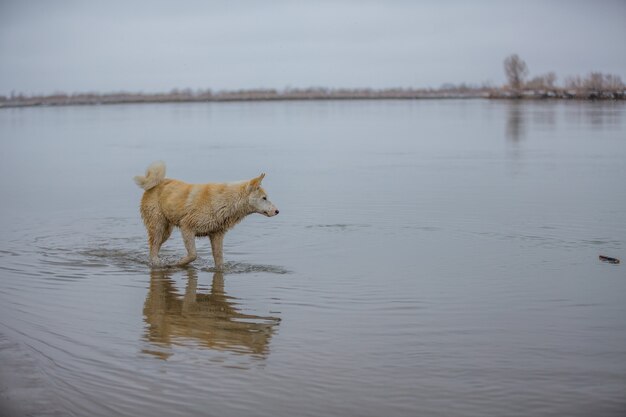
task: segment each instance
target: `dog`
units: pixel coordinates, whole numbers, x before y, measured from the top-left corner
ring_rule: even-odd
[[[250,180],[227,183],[188,184],[180,180],[165,178],[166,168],[164,162],[155,162],[148,167],[144,176],[134,176],[135,182],[145,191],[141,200],[140,210],[148,235],[150,264],[154,266],[164,266],[158,255],[162,245],[169,237],[175,226],[179,228],[188,254],[177,262],[176,266],[184,266],[192,262],[197,258],[195,238],[209,236],[216,270],[220,271],[224,269],[223,252],[223,241],[225,233],[250,214],[259,213],[269,217],[279,214],[278,208],[267,199],[267,194],[261,186],[265,173]]]

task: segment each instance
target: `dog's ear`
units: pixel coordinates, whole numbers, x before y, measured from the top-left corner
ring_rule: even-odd
[[[265,176],[265,173],[262,173],[259,177],[253,178],[255,179],[250,180],[248,187],[250,191],[253,191],[259,189],[262,181]]]

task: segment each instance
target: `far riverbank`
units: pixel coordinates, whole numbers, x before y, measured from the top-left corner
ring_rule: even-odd
[[[0,96],[0,108],[7,108],[39,106],[93,105],[112,104],[198,102],[261,101],[315,100],[370,100],[383,99],[388,100],[403,99],[509,99],[513,100],[524,99],[579,100],[626,100],[626,89],[606,91],[588,90],[544,89],[516,91],[508,89],[478,88],[467,88],[441,89],[406,89],[400,88],[376,90],[372,89],[334,89],[318,88],[277,90],[273,89],[238,90],[213,92],[209,90],[193,91],[189,89],[183,90],[173,90],[168,93],[131,93],[127,92],[105,93],[81,93],[71,94],[59,93],[48,95],[12,95],[8,97]]]

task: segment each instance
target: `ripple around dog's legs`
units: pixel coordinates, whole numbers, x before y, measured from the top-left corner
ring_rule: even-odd
[[[86,258],[82,261],[70,261],[75,262],[102,266],[106,264],[114,265],[131,272],[136,272],[139,270],[143,270],[147,267],[151,269],[162,269],[167,270],[192,268],[210,272],[222,272],[226,274],[240,274],[253,273],[288,274],[293,272],[279,265],[258,264],[245,262],[229,261],[225,262],[223,271],[216,271],[214,263],[205,257],[200,257],[188,265],[182,266],[177,265],[180,259],[180,255],[166,254],[161,254],[159,265],[151,265],[147,255],[143,252],[118,249],[97,248],[99,249],[89,249],[79,252]],[[94,262],[99,259],[101,262]]]
[[[231,262],[233,261],[225,263],[223,272],[227,274],[235,274],[258,273],[283,274],[288,274],[292,272],[283,267],[275,265],[255,264],[248,263],[242,262]],[[211,272],[216,272],[215,268],[212,266],[201,269]]]

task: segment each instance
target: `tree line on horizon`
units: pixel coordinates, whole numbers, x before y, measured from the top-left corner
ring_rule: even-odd
[[[272,89],[254,89],[213,91],[209,89],[174,89],[166,93],[119,92],[109,93],[78,93],[70,94],[59,92],[47,95],[30,95],[11,93],[10,97],[0,96],[0,107],[12,107],[46,105],[116,104],[121,103],[225,101],[284,100],[363,99],[408,99],[431,98],[531,98],[626,99],[626,87],[619,75],[591,72],[585,76],[570,76],[565,78],[562,87],[556,84],[557,77],[554,71],[528,78],[529,73],[527,64],[515,53],[505,59],[503,63],[507,84],[497,88],[487,82],[480,85],[446,83],[437,88],[391,88],[383,89],[361,88],[327,88],[323,87]]]
[[[584,76],[577,75],[565,77],[562,87],[556,85],[557,76],[553,71],[527,79],[529,72],[527,64],[516,54],[512,54],[505,59],[503,63],[505,73],[508,83],[500,90],[501,94],[512,96],[537,95],[562,95],[566,97],[599,98],[624,98],[624,91],[626,87],[619,75],[596,72],[591,72]]]

